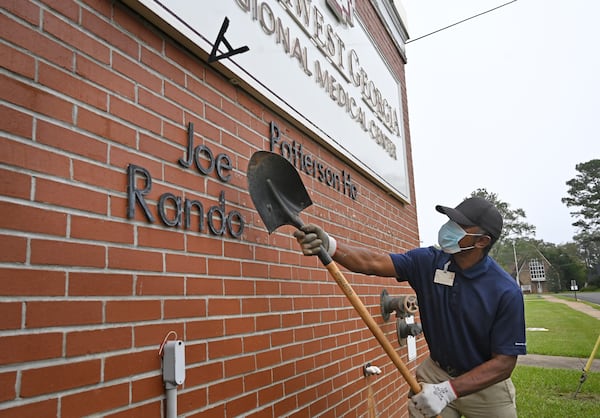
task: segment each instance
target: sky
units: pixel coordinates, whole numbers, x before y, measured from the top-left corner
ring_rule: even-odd
[[[600,2],[593,0],[518,0],[501,8],[432,35],[407,43],[406,77],[409,119],[421,245],[437,243],[437,230],[448,219],[435,211],[436,203],[454,207],[478,188],[484,188],[514,209],[522,208],[526,215],[525,221],[537,227],[535,238],[557,244],[570,242],[577,230],[571,225],[575,220],[561,199],[568,196],[566,182],[577,175],[576,164],[600,157]],[[406,13],[410,38],[416,38],[503,4],[509,0],[401,0]]]

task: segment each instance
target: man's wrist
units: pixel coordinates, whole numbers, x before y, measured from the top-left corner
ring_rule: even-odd
[[[337,249],[337,241],[331,235],[327,234],[328,236],[328,248],[327,253],[328,251],[329,256],[333,257]]]

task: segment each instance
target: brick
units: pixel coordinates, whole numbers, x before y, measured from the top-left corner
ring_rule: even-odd
[[[50,151],[41,149],[35,146],[25,143],[9,140],[4,138],[0,138],[0,161],[9,165],[24,168],[42,173],[46,173],[62,177],[69,177],[70,162],[68,158]]]
[[[0,304],[0,329],[4,330],[15,329],[20,329],[22,322],[22,308],[23,306],[21,302],[4,302]]]
[[[8,262],[25,263],[27,255],[27,239],[23,237],[19,237],[1,234],[0,235],[0,262]]]
[[[160,174],[162,170],[162,164],[146,157],[129,149],[125,149],[114,146],[110,150],[110,164],[114,167],[121,169],[123,174],[123,178],[127,181],[127,167],[131,164],[143,167],[148,170],[152,179],[152,188],[150,193],[152,196],[156,195],[156,191],[159,187],[156,183],[156,181],[160,180]],[[143,177],[139,177],[139,184],[137,184],[137,188],[144,188],[146,182],[142,182]],[[147,195],[147,200],[150,200]]]
[[[190,93],[185,89],[181,87],[181,84],[177,85],[173,84],[169,82],[165,82],[164,94],[167,99],[169,99],[178,104],[186,109],[189,109],[195,113],[198,117],[202,117],[204,114],[204,103],[196,96]]]
[[[66,273],[59,271],[50,271],[35,269],[4,269],[0,268],[0,286],[3,296],[64,296],[66,284]]]
[[[101,246],[97,245],[49,240],[41,240],[33,239],[31,242],[31,264],[53,265],[94,267],[105,268],[105,249]]]
[[[10,108],[4,105],[0,105],[0,117],[3,122],[3,130],[12,134],[12,135],[19,136],[26,139],[31,139],[32,137],[33,117],[18,110]]]
[[[142,347],[151,346],[153,350],[158,348],[167,334],[174,330],[181,340],[185,334],[186,335],[183,328],[185,324],[177,322],[177,323],[163,321],[159,324],[135,326],[134,329],[134,341],[136,347]]]
[[[224,282],[222,279],[206,278],[196,278],[188,277],[186,280],[186,295],[224,295]]]
[[[74,101],[85,103],[91,106],[99,109],[103,111],[107,111],[108,99],[108,93],[90,84],[89,82],[73,77],[71,72],[67,72],[60,68],[52,67],[40,62],[38,66],[38,83],[53,90],[58,91],[67,96],[74,99]]]
[[[189,169],[185,169],[179,166],[175,167],[171,166],[165,166],[164,178],[166,182],[176,184],[180,187],[189,190],[193,190],[194,193],[186,193],[186,197],[191,200],[198,200],[203,206],[203,215],[213,203],[207,199],[196,194],[207,192],[206,191],[205,177],[198,172],[193,164]],[[208,229],[206,223],[206,216],[203,216],[204,221],[200,224],[197,208],[194,207],[192,212],[190,230],[207,233]],[[177,157],[183,158],[183,152]]]
[[[258,400],[260,405],[268,404],[284,397],[284,388],[282,384],[275,384],[277,385],[272,385],[264,387],[263,389],[259,390],[258,395]]]
[[[0,74],[0,96],[9,102],[26,108],[30,110],[59,120],[65,122],[70,122],[72,118],[73,104],[57,96],[40,89]]]
[[[30,57],[42,57],[65,68],[69,68],[72,66],[73,52],[40,34],[39,32],[8,18],[4,14],[0,16],[0,27],[2,38],[28,51]],[[27,71],[36,71],[32,68]]]
[[[233,359],[226,360],[224,363],[225,374],[225,378],[228,378],[240,375],[244,375],[252,371],[256,368],[254,355],[247,355],[245,356],[239,356]]]
[[[164,393],[164,384],[162,379],[162,375],[133,380],[131,385],[132,401],[135,403],[145,401],[152,398],[160,398]],[[148,416],[160,416],[160,412],[159,414],[145,415]],[[187,372],[186,374],[186,384],[187,382]]]
[[[129,223],[113,221],[109,220],[72,215],[71,220],[71,237],[75,238],[126,244],[134,244],[134,226]]]
[[[136,295],[142,296],[155,295],[184,295],[184,277],[160,276],[140,276],[137,277],[136,286]]]
[[[37,179],[36,188],[35,200],[39,202],[48,203],[63,207],[71,208],[99,214],[106,214],[108,206],[106,193],[77,186],[72,184],[57,182],[51,180],[41,179]]]
[[[102,322],[102,302],[98,301],[69,301],[64,300],[50,302],[34,301],[26,302],[26,327],[31,329],[36,328],[55,326],[86,325],[93,324],[98,324]]]
[[[164,319],[185,318],[197,318],[206,316],[206,300],[202,299],[190,299],[188,298],[184,300],[164,300]]]
[[[106,143],[93,138],[78,132],[71,126],[62,126],[42,120],[38,120],[36,130],[36,138],[37,142],[56,148],[82,156],[84,156],[100,162],[107,163],[108,147]]]
[[[108,268],[113,269],[140,270],[143,271],[163,271],[163,255],[159,252],[141,251],[141,250],[122,248],[115,248],[109,247],[108,252]]]
[[[116,3],[113,12],[113,18],[116,25],[122,28],[125,32],[130,33],[137,39],[143,39],[144,44],[153,49],[158,51],[163,50],[164,42],[163,38],[154,30],[149,26],[145,20],[139,18],[132,10],[124,6],[120,6]]]
[[[68,292],[69,296],[133,296],[133,279],[132,275],[112,273],[96,273],[70,272],[68,284],[69,285]]]
[[[113,71],[108,66],[102,65],[92,60],[81,54],[76,54],[75,73],[98,86],[103,87],[110,86],[110,93],[116,95],[133,100],[135,97],[135,85],[133,81],[129,80]]]
[[[118,301],[110,301],[106,302],[106,322],[109,323],[130,322],[154,320],[161,318],[161,305],[160,300],[122,300]]]
[[[218,259],[212,258],[208,258],[208,274],[212,275],[225,276],[235,276],[239,277],[241,274],[241,262],[236,260]]]
[[[96,113],[83,108],[78,108],[76,125],[80,128],[99,136],[107,140],[126,145],[129,147],[135,147],[136,141],[136,135],[135,130],[123,124],[117,120],[107,117],[102,114]]]
[[[0,169],[0,195],[14,197],[22,199],[29,199],[31,191],[31,178],[29,175],[9,170]]]
[[[16,364],[60,357],[62,354],[62,333],[30,333],[21,335],[3,336],[0,340],[0,350],[3,354],[0,357],[0,364],[5,365],[12,364]]]
[[[216,298],[214,297],[209,299],[208,310],[209,316],[232,315],[239,315],[241,312],[241,303],[239,299],[228,299]]]
[[[157,417],[161,416],[163,410],[163,406],[160,401],[156,401],[150,403],[128,407],[127,410],[111,414],[104,414],[103,416],[106,418],[138,418]],[[148,398],[157,398],[158,394],[153,396],[148,396]],[[162,391],[164,392],[164,387]]]
[[[114,71],[121,74],[126,78],[142,85],[150,90],[158,93],[162,91],[163,82],[160,78],[152,73],[145,67],[141,65],[137,62],[115,51],[112,55],[112,67]]]
[[[106,167],[103,165],[77,160],[73,160],[73,181],[80,182],[92,186],[100,190],[118,191],[119,192],[127,190],[127,176],[124,176],[122,170],[118,170],[112,167]]]
[[[91,11],[82,8],[81,15],[81,19],[82,25],[86,30],[96,35],[108,43],[112,47],[126,52],[128,56],[133,56],[139,52],[139,45],[136,40],[124,33],[116,26],[109,21],[104,20],[97,15],[96,10]],[[103,82],[102,85],[114,87],[112,83]],[[94,4],[94,8],[96,8],[97,4]]]
[[[109,356],[104,361],[104,379],[108,381],[118,379],[124,377],[137,375],[161,369],[161,362],[156,349],[139,352],[129,353],[121,355]]]
[[[71,362],[60,365],[24,370],[21,375],[21,396],[26,398],[63,391],[66,390],[99,383],[101,378],[101,360],[89,360],[91,361]]]
[[[38,401],[31,403],[18,405],[11,408],[3,409],[0,410],[0,418],[29,417],[53,417],[58,416],[58,399],[50,399],[48,400]]]
[[[157,73],[164,74],[167,79],[172,81],[176,84],[180,85],[184,85],[185,79],[184,73],[181,69],[165,59],[164,57],[147,48],[143,47],[141,49],[141,62],[148,68],[154,69]]]
[[[206,274],[206,265],[207,261],[206,257],[202,257],[191,255],[170,254],[166,254],[165,258],[166,266],[166,271],[177,273]]]
[[[199,321],[188,321],[186,325],[186,335],[187,339],[198,340],[203,340],[209,338],[214,338],[223,337],[225,334],[224,320],[220,319],[206,319]]]
[[[44,13],[43,30],[55,36],[63,42],[71,46],[76,50],[85,52],[88,55],[101,62],[108,63],[110,59],[110,49],[68,22],[58,18],[50,13]]]
[[[252,333],[256,330],[255,322],[259,322],[256,318],[252,316],[237,318],[231,318],[225,319],[225,330],[227,335],[243,334]],[[259,319],[262,320],[262,318]]]
[[[138,228],[138,246],[147,247],[176,250],[184,250],[184,236],[180,231],[169,229],[148,228],[140,226]]]
[[[161,119],[147,111],[147,110],[135,104],[122,100],[117,97],[112,97],[110,104],[110,113],[115,116],[128,122],[140,128],[147,130],[156,134],[161,134]]]
[[[15,399],[16,395],[15,387],[16,387],[17,372],[13,371],[13,372],[0,373],[0,387],[3,389],[0,392],[0,402],[3,402]],[[2,413],[0,410],[0,417]]]
[[[243,353],[242,339],[233,337],[221,340],[214,340],[208,342],[208,359],[213,360],[225,357],[237,356]]]
[[[244,416],[247,410],[254,409],[257,404],[257,393],[249,393],[237,398],[226,401],[226,408],[227,414],[231,414],[231,416]]]
[[[178,408],[182,413],[192,411],[209,406],[207,403],[207,388],[195,388],[197,389],[187,391],[179,395]],[[209,409],[189,415],[185,415],[188,417],[198,418],[203,417],[207,418],[214,417],[224,417],[228,416],[223,404]]]
[[[235,397],[243,393],[243,378],[235,378],[235,379],[217,382],[213,385],[209,386],[208,391],[208,398],[209,404],[217,403],[218,402]]]
[[[128,405],[129,401],[129,382],[115,385],[107,385],[94,389],[70,395],[63,396],[61,402],[61,413],[62,418],[76,418],[109,410]]]
[[[164,138],[153,135],[147,135],[143,133],[140,133],[139,137],[139,150],[146,155],[150,155],[167,162],[177,163],[178,159],[183,157],[183,153],[184,147],[177,144],[169,140],[169,138],[174,138],[168,133],[166,133]],[[185,135],[185,131],[180,129],[176,131],[180,134]],[[172,126],[169,124],[165,123],[165,126]],[[167,176],[164,178],[169,181]]]
[[[151,111],[158,114],[171,121],[177,123],[183,123],[183,110],[178,106],[164,99],[160,94],[148,92],[142,88],[138,88],[138,104]]]
[[[3,2],[3,9],[10,12],[19,17],[25,20],[35,26],[39,26],[40,9],[38,6],[29,2],[24,2],[17,0],[7,1]]]
[[[127,349],[133,346],[131,327],[125,326],[124,327],[101,329],[95,329],[87,331],[77,331],[66,333],[66,356],[71,357],[87,355]]]

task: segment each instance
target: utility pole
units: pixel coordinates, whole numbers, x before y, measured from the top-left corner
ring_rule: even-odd
[[[519,277],[519,269],[517,256],[516,252],[515,241],[514,239],[512,242],[515,265],[516,273],[516,279],[517,283],[521,288],[521,285]]]

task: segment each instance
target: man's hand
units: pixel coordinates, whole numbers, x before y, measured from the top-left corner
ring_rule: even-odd
[[[449,380],[438,384],[421,383],[422,391],[412,396],[411,400],[416,409],[420,411],[425,416],[436,416],[451,402],[458,398]]]
[[[332,256],[336,248],[336,243],[335,239],[331,237],[321,228],[313,224],[307,224],[294,232],[294,236],[301,246],[304,255],[315,255],[319,254],[321,246]]]

